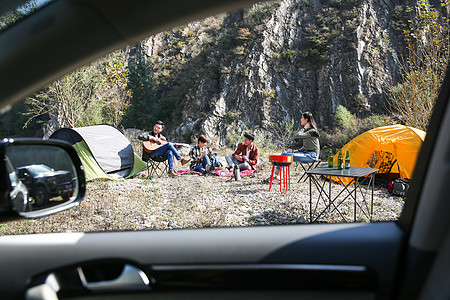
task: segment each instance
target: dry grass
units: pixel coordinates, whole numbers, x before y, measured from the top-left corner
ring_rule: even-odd
[[[144,174],[137,178],[126,180],[88,182],[85,200],[77,207],[58,214],[34,220],[20,220],[0,225],[0,234],[16,234],[58,232],[84,232],[194,228],[248,226],[307,223],[309,219],[309,182],[297,183],[299,176],[298,172],[292,172],[291,189],[287,194],[281,194],[277,184],[269,191],[269,185],[261,182],[269,176],[270,167],[268,163],[262,161],[262,171],[251,178],[245,177],[240,181],[236,181],[232,178],[213,176],[185,175],[172,178],[146,179]],[[385,188],[375,187],[373,221],[397,220],[403,206],[403,199],[388,195]],[[349,221],[353,221],[353,203],[349,200],[341,205],[339,210]],[[336,212],[322,216],[320,221],[332,223],[343,222],[342,217]],[[332,183],[333,194],[337,194],[342,187]],[[360,216],[358,211],[358,222],[368,222],[367,216]],[[324,202],[319,200],[319,208],[324,208]],[[318,195],[317,191],[313,189],[314,200]]]

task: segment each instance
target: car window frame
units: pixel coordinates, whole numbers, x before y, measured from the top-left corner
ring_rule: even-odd
[[[433,151],[440,133],[443,128],[441,128],[447,109],[450,96],[450,63],[449,63],[445,76],[440,88],[430,120],[427,130],[427,134],[420,150],[417,158],[413,176],[410,185],[405,203],[401,214],[397,222],[409,238],[414,224],[416,214],[420,201],[424,201],[422,191],[427,174],[428,168],[429,165],[433,156]]]

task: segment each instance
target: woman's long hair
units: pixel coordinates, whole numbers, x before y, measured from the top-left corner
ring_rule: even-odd
[[[321,136],[320,135],[317,125],[311,112],[303,112],[302,115],[305,119],[307,119],[311,126],[315,131],[317,133],[317,137]]]

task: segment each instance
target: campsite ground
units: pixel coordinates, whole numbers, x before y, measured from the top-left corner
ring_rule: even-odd
[[[78,207],[40,219],[15,221],[0,225],[0,234],[16,234],[54,232],[88,232],[122,230],[139,230],[247,226],[307,223],[309,211],[309,182],[297,183],[299,172],[293,170],[291,190],[285,195],[281,194],[277,184],[269,193],[269,186],[261,181],[269,176],[270,167],[266,165],[263,170],[252,177],[243,177],[241,181],[235,181],[230,177],[187,175],[170,178],[166,176],[156,179],[148,179],[145,172],[135,178],[126,180],[88,182],[85,199]],[[375,185],[373,221],[397,220],[403,207],[403,199],[389,195],[384,187]],[[348,221],[353,221],[353,202],[347,201],[340,210],[346,216]],[[336,212],[323,218],[322,222],[344,222]],[[332,184],[333,195],[341,189],[340,185]],[[357,218],[361,222],[367,222],[368,218],[364,216]],[[313,195],[317,197],[317,192],[313,188]],[[319,206],[324,206],[322,201]]]

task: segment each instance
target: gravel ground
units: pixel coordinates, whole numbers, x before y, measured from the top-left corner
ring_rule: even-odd
[[[243,177],[241,181],[234,181],[234,178],[213,176],[185,175],[172,178],[165,176],[161,178],[149,179],[144,176],[146,172],[133,179],[114,181],[88,182],[86,195],[82,203],[77,207],[55,215],[33,220],[23,220],[0,224],[0,234],[15,234],[61,232],[88,232],[109,231],[220,227],[251,226],[308,223],[309,217],[309,182],[297,183],[300,174],[292,169],[291,188],[286,194],[281,194],[277,183],[269,192],[269,185],[262,181],[269,176],[270,167],[264,166],[263,171],[248,177]],[[385,187],[375,186],[373,221],[384,221],[397,220],[403,207],[404,199],[388,195]],[[318,221],[332,223],[343,222],[343,215],[348,222],[353,221],[353,202],[347,199],[339,208],[342,216],[336,211],[324,214]],[[357,209],[357,222],[368,222],[369,218]],[[332,194],[337,195],[343,186],[332,183]],[[325,207],[324,200],[318,202],[319,209]],[[318,191],[313,188],[313,199],[317,199]],[[359,193],[358,200],[363,199]]]

